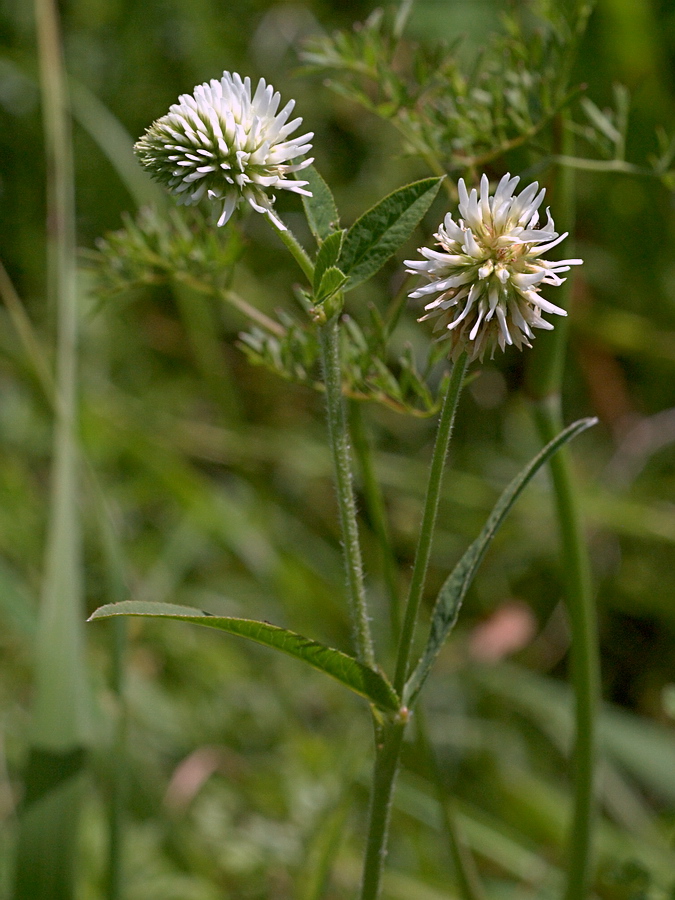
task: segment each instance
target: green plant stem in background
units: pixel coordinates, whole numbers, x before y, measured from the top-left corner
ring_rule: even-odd
[[[600,668],[596,616],[591,581],[589,555],[584,538],[577,496],[567,448],[563,448],[550,462],[566,587],[566,600],[571,632],[571,671],[575,700],[574,803],[568,846],[568,861],[565,900],[584,900],[588,895],[592,869],[595,804],[594,791],[597,741],[596,722],[600,697]],[[553,331],[538,337],[529,360],[527,388],[532,399],[536,423],[544,441],[550,440],[562,427],[561,391],[567,335],[566,320]],[[562,168],[555,185],[555,199],[565,230],[571,230],[574,222],[574,177],[571,170]],[[562,115],[557,124],[562,154],[573,153],[573,137]],[[569,308],[571,282],[570,278],[561,288],[561,306]]]
[[[575,699],[575,737],[573,763],[574,779],[574,810],[570,829],[565,900],[584,900],[588,895],[591,874],[595,809],[594,787],[596,756],[596,724],[599,702],[600,673],[596,616],[592,590],[589,559],[581,522],[569,455],[564,447],[550,462],[565,574],[568,613],[571,633],[571,670]],[[560,430],[561,420],[559,397],[552,396],[534,405],[535,417],[543,440],[548,441]]]
[[[53,408],[56,404],[54,377],[47,361],[47,356],[34,330],[23,303],[1,261],[0,263],[0,296],[7,310],[18,337],[22,344],[27,357],[30,361],[45,397]]]
[[[454,364],[441,411],[424,506],[423,515],[414,563],[411,583],[407,601],[399,644],[394,686],[400,696],[405,685],[419,607],[423,594],[436,520],[443,474],[457,406],[467,365],[467,355],[465,351]]]
[[[127,748],[128,715],[125,694],[125,668],[128,645],[128,624],[123,618],[112,622],[112,656],[113,668],[111,687],[117,702],[117,715],[114,739],[108,815],[108,864],[106,892],[106,900],[122,900],[124,895],[123,876],[125,817],[129,782],[129,766]]]
[[[52,0],[36,0],[34,7],[40,63],[41,94],[47,168],[47,216],[48,294],[57,312],[54,444],[47,547],[35,655],[35,695],[32,719],[31,740],[17,845],[13,900],[69,900],[75,895],[77,834],[84,781],[85,748],[91,737],[91,704],[84,648],[81,537],[78,503],[78,452],[76,440],[77,332],[77,283],[74,182],[69,108],[56,2]]]
[[[38,637],[36,705],[34,720],[35,742],[55,749],[82,742],[88,731],[88,701],[83,654],[83,620],[77,474],[78,458],[75,433],[77,370],[77,280],[74,183],[68,100],[60,45],[58,15],[52,0],[36,0],[35,9],[40,56],[46,154],[48,161],[48,291],[57,311],[56,389],[52,491],[40,632]]]
[[[124,894],[123,881],[124,837],[126,808],[129,791],[129,764],[127,748],[128,712],[126,697],[126,674],[128,643],[128,621],[120,617],[111,622],[112,651],[111,655],[112,667],[110,686],[116,702],[115,730],[112,738],[109,786],[108,823],[108,862],[106,900],[122,900]],[[96,518],[99,529],[99,538],[105,562],[105,578],[107,595],[111,603],[118,603],[128,598],[129,593],[125,571],[125,565],[120,538],[115,527],[112,514],[92,468],[87,467],[88,487],[96,512]]]
[[[374,666],[374,654],[366,601],[361,553],[353,485],[352,468],[344,400],[342,392],[342,373],[340,357],[340,335],[338,318],[334,317],[320,328],[320,336],[326,393],[329,440],[333,459],[335,481],[353,628],[358,659],[367,665]]]

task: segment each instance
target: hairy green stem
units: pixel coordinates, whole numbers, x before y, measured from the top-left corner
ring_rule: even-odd
[[[334,317],[319,328],[326,395],[328,431],[332,456],[350,604],[350,610],[358,660],[372,667],[375,663],[366,599],[354,492],[348,428],[342,389],[342,371],[340,353],[339,318]],[[306,252],[288,229],[280,229],[273,221],[269,220],[282,241],[288,249],[311,284],[313,280],[314,266]]]
[[[371,443],[366,433],[360,404],[351,403],[352,433],[354,437],[354,446],[363,481],[363,490],[367,513],[372,522],[382,555],[385,580],[389,596],[392,618],[392,629],[395,639],[398,634],[398,599],[396,561],[390,541],[383,498],[380,486],[375,476]],[[435,786],[442,817],[443,826],[460,893],[462,900],[483,900],[483,894],[474,861],[461,837],[450,799],[446,794],[431,742],[422,708],[418,706],[415,715],[416,732],[421,751],[427,759],[431,777]],[[373,866],[380,857],[384,860],[384,851],[376,852],[377,840],[386,840],[386,830],[382,832],[382,810],[374,820],[373,831],[369,841],[373,848]],[[394,783],[392,779],[388,796],[384,790],[379,797],[373,797],[372,803],[391,803]]]
[[[465,352],[453,367],[440,416],[437,436],[431,466],[422,522],[409,594],[399,644],[395,683],[400,693],[405,683],[419,605],[422,597],[436,519],[443,472],[455,414],[467,363],[467,356]],[[378,740],[371,797],[368,835],[361,893],[361,900],[378,900],[387,849],[388,828],[392,801],[407,718],[407,711],[375,732]]]
[[[467,365],[467,355],[465,351],[454,364],[441,411],[424,506],[423,515],[414,563],[412,576],[399,643],[396,670],[394,681],[395,688],[401,695],[407,676],[419,606],[423,595],[436,520],[444,467],[453,426],[455,414]]]
[[[400,601],[398,589],[398,576],[395,556],[390,537],[384,501],[374,468],[372,449],[362,413],[362,404],[353,400],[350,404],[350,424],[356,458],[360,469],[366,511],[371,523],[380,548],[383,575],[389,602],[390,622],[393,638],[397,642],[400,631]]]
[[[340,357],[340,337],[338,320],[335,316],[320,328],[320,336],[326,393],[329,440],[333,459],[335,481],[353,628],[358,660],[368,665],[374,666],[374,654],[365,593],[362,562],[353,485],[352,469],[349,439],[342,388],[342,373]]]
[[[387,841],[392,802],[396,777],[398,771],[406,721],[400,717],[382,728],[381,740],[377,747],[370,804],[369,826],[361,889],[360,900],[377,900],[380,894],[382,878],[387,851]]]
[[[300,244],[291,231],[287,228],[282,229],[277,226],[269,217],[268,220],[282,241],[296,261],[310,283],[312,283],[314,274],[314,266],[308,254]]]

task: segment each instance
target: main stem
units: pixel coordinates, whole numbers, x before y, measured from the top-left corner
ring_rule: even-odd
[[[441,412],[428,483],[420,534],[413,570],[413,575],[400,637],[395,684],[397,690],[401,692],[405,682],[417,615],[424,587],[436,519],[443,472],[455,414],[467,363],[467,354],[463,353],[453,367]],[[402,714],[376,731],[378,739],[370,806],[369,827],[360,900],[378,900],[387,850],[388,829],[392,802],[408,712],[402,710]]]
[[[407,677],[409,661],[420,602],[423,594],[436,520],[443,473],[456,410],[467,364],[467,355],[465,351],[454,364],[441,412],[425,501],[423,515],[414,563],[412,576],[399,643],[398,654],[394,684],[395,689],[401,694]]]
[[[566,900],[584,900],[588,895],[591,876],[593,833],[595,810],[594,784],[596,749],[596,723],[600,692],[600,671],[595,608],[593,600],[590,567],[568,453],[564,447],[550,461],[565,572],[567,604],[571,633],[571,672],[575,698],[574,807],[569,835],[567,884],[564,896]],[[548,443],[562,428],[559,397],[553,396],[535,405],[535,416],[542,439]]]
[[[382,553],[384,574],[392,610],[392,629],[394,640],[397,640],[400,629],[397,612],[398,604],[396,561],[388,530],[383,494],[375,474],[372,447],[365,429],[360,405],[353,401],[350,410],[355,452],[361,471],[366,510],[372,522]],[[418,743],[423,754],[429,761],[430,774],[435,784],[450,856],[454,866],[459,893],[463,900],[485,900],[474,861],[462,838],[451,799],[447,795],[429,736],[423,709],[417,705],[415,715]],[[372,843],[374,849],[383,836],[386,841],[386,832],[377,837],[378,825],[373,827]],[[383,855],[373,852],[373,865]],[[388,801],[391,806],[392,790],[388,800],[380,803],[380,810]]]
[[[335,481],[353,628],[358,660],[373,667],[375,662],[366,601],[353,483],[351,457],[342,386],[342,374],[340,360],[339,323],[336,316],[320,328],[320,336],[326,393],[329,440],[333,459]]]
[[[370,805],[369,827],[361,889],[360,900],[377,900],[380,894],[381,883],[387,851],[388,831],[396,776],[398,771],[406,721],[399,718],[383,728],[381,742],[377,748]]]

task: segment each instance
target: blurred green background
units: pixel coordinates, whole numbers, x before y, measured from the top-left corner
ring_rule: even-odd
[[[131,158],[131,142],[183,92],[227,69],[264,77],[296,104],[314,138],[317,166],[332,186],[346,224],[403,180],[428,175],[422,162],[402,156],[394,130],[327,89],[319,76],[298,77],[298,49],[304,39],[351,25],[373,12],[367,2],[268,2],[264,0],[72,0],[61,4],[66,61],[72,79],[79,244],[83,251],[81,338],[81,433],[83,449],[110,508],[123,552],[124,596],[194,605],[219,613],[264,618],[347,650],[349,633],[321,397],[250,366],[235,343],[247,320],[235,310],[180,283],[148,285],[131,293],[102,296],[88,264],[97,240],[154,191]],[[106,898],[109,806],[120,717],[125,720],[124,891],[125,900],[183,900],[352,897],[358,880],[370,759],[368,721],[359,703],[323,677],[269,651],[176,623],[132,623],[125,663],[126,712],[111,693],[114,634],[106,622],[87,626],[89,662],[97,699],[97,729],[81,829],[77,900]],[[675,897],[675,220],[672,195],[655,179],[579,172],[576,253],[586,261],[576,280],[565,391],[566,419],[595,413],[602,424],[573,448],[592,556],[600,619],[604,698],[612,705],[603,721],[602,831],[597,896],[610,900]],[[541,477],[522,500],[487,558],[429,692],[429,717],[445,779],[458,800],[460,820],[494,898],[543,897],[558,884],[568,799],[569,698],[565,687],[567,636],[549,487]],[[7,896],[30,721],[37,603],[42,573],[51,453],[51,410],[4,304],[0,310],[0,896]],[[53,359],[54,307],[45,294],[45,168],[32,5],[5,0],[0,5],[0,256],[25,305],[46,359]],[[431,574],[428,600],[477,530],[502,486],[539,447],[522,386],[522,361],[509,352],[484,364],[462,400]],[[611,101],[613,82],[625,83],[633,95],[627,158],[641,163],[657,150],[655,131],[675,121],[675,6],[671,0],[599,0],[579,55],[576,77],[600,108]],[[394,813],[387,898],[453,898],[452,876],[432,789],[411,746]],[[410,568],[434,423],[367,407],[403,584]],[[233,287],[266,313],[293,308],[291,263],[259,216],[245,221],[243,255]],[[465,39],[458,51],[469,61],[499,23],[500,2],[416,0],[408,28],[416,41]],[[114,598],[96,520],[96,491],[83,489],[87,602],[90,610]],[[372,523],[363,522],[379,649],[388,653],[389,621]],[[366,296],[384,310],[398,282],[394,265]],[[411,311],[400,325],[401,339],[421,348],[428,336]],[[441,198],[407,253],[425,240],[445,212]],[[297,201],[281,197],[279,207],[304,239]],[[514,647],[494,648],[513,627]]]

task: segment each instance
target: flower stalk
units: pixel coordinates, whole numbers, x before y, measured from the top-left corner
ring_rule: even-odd
[[[431,466],[420,533],[413,571],[413,575],[400,636],[394,687],[401,694],[405,683],[419,607],[423,592],[437,514],[443,471],[457,406],[467,364],[467,356],[465,352],[454,365],[444,399]],[[399,715],[376,732],[377,743],[370,808],[369,827],[360,900],[378,900],[387,849],[388,830],[393,796],[408,715],[408,710],[404,708]]]
[[[467,355],[465,351],[454,364],[441,410],[431,466],[418,542],[414,561],[412,578],[407,600],[398,648],[394,687],[401,695],[407,677],[409,662],[420,603],[423,595],[436,521],[444,468],[456,411],[467,365]]]
[[[577,493],[567,448],[563,448],[549,462],[552,479],[561,546],[561,554],[564,571],[566,600],[571,633],[571,674],[575,700],[575,741],[573,755],[574,789],[572,820],[569,831],[567,877],[564,900],[581,900],[588,896],[592,870],[594,821],[596,816],[595,779],[597,748],[597,715],[600,698],[600,667],[596,616],[588,551],[584,538]],[[542,439],[547,442],[560,428],[562,422],[561,391],[568,329],[560,328],[538,343],[529,362],[527,389],[533,401],[534,417]],[[557,202],[568,228],[574,220],[574,176],[571,170],[561,167],[556,183]],[[558,125],[562,153],[572,153],[572,131],[565,127],[565,118],[561,115]],[[570,285],[568,281],[563,290],[563,305],[569,306]]]
[[[596,613],[593,599],[589,557],[584,537],[576,490],[568,452],[563,448],[549,463],[551,472],[561,543],[561,552],[565,575],[567,608],[571,634],[571,672],[575,701],[575,740],[573,754],[574,800],[572,819],[569,829],[567,879],[564,900],[581,900],[588,896],[593,852],[593,834],[596,806],[594,793],[597,746],[597,717],[600,695],[600,668],[598,650]],[[553,395],[534,404],[534,416],[543,441],[549,441],[560,429],[561,421],[559,396]]]
[[[313,279],[314,271],[314,267],[308,255],[295,236],[282,222],[281,228],[275,219],[269,219],[270,223],[303,272],[311,285]]]
[[[399,635],[398,610],[399,601],[396,583],[396,568],[394,554],[388,531],[381,488],[375,476],[372,447],[365,430],[360,404],[352,403],[350,409],[350,419],[355,451],[363,481],[363,488],[367,514],[372,522],[382,555],[385,580],[391,608],[392,631],[395,641]],[[417,744],[422,754],[428,761],[429,774],[435,787],[443,826],[459,892],[463,900],[484,900],[484,895],[474,860],[462,838],[451,799],[446,792],[430,738],[423,708],[418,704],[415,709],[415,720]],[[376,838],[374,833],[371,840],[376,847]],[[392,790],[396,783],[392,779]]]
[[[400,717],[384,727],[381,739],[376,749],[376,756],[371,793],[369,826],[361,889],[360,900],[377,900],[380,894],[382,877],[387,853],[388,833],[395,782],[399,767],[406,722],[405,718]]]

